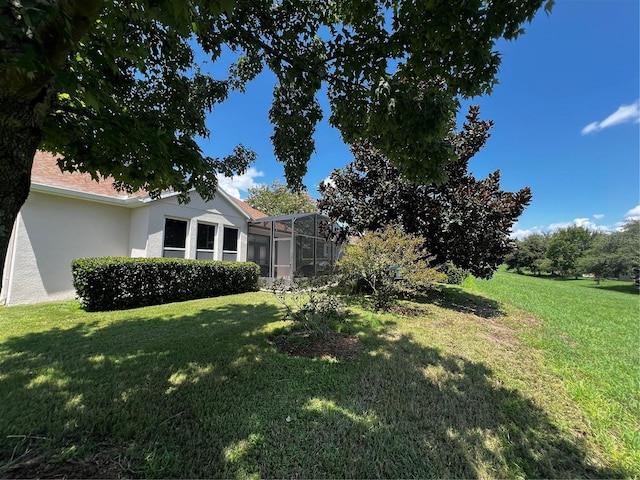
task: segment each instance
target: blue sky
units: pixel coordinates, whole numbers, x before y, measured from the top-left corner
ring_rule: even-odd
[[[558,0],[550,16],[541,11],[523,36],[512,42],[499,41],[498,49],[502,54],[499,82],[490,96],[476,98],[464,103],[461,118],[469,104],[480,104],[482,118],[495,120],[488,144],[470,161],[470,169],[478,179],[497,169],[502,171],[502,189],[514,191],[529,185],[534,199],[514,228],[514,235],[521,237],[531,232],[553,231],[559,227],[575,224],[606,230],[614,230],[626,219],[640,216],[640,50],[640,2],[636,0]],[[257,184],[268,184],[277,179],[283,181],[283,166],[275,160],[269,138],[273,129],[268,120],[273,78],[265,72],[249,85],[245,94],[236,94],[215,109],[208,119],[212,137],[201,142],[205,154],[222,157],[240,142],[255,151],[259,158],[244,176],[221,180],[221,185],[230,193],[246,198],[246,189]],[[317,197],[316,186],[335,168],[342,168],[353,159],[339,134],[324,121],[316,131],[316,150],[311,159],[305,181],[310,194]]]

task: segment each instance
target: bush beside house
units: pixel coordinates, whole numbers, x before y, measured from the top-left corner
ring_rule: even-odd
[[[181,301],[254,291],[258,289],[259,266],[251,262],[202,261],[168,258],[146,258],[105,257],[77,259],[72,262],[73,285],[84,308],[92,311],[125,309]]]

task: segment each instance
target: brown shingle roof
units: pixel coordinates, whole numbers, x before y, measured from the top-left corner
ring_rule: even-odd
[[[57,164],[58,157],[48,152],[41,151],[37,151],[34,157],[31,179],[32,184],[64,188],[69,190],[105,196],[112,198],[120,199],[135,198],[147,196],[147,192],[137,192],[133,194],[129,194],[117,191],[113,186],[114,181],[112,177],[102,179],[98,182],[92,179],[89,174],[76,172],[70,173],[61,171]],[[262,218],[268,215],[256,209],[239,199],[227,194],[228,197],[237,204],[237,206],[253,219]]]
[[[110,176],[106,179],[102,179],[98,182],[92,179],[89,174],[76,172],[70,173],[61,171],[57,164],[57,159],[59,158],[48,152],[37,151],[35,155],[32,169],[31,182],[36,184],[63,188],[71,190],[122,199],[146,196],[146,192],[137,192],[133,194],[118,191],[113,187],[114,180]]]
[[[269,216],[262,212],[250,206],[250,205],[243,201],[230,195],[228,196],[246,213],[254,220],[264,217]]]

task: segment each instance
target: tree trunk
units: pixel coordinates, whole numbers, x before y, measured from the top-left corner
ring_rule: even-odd
[[[28,38],[17,34],[4,39],[1,52],[5,60],[0,66],[0,282],[3,278],[7,250],[15,220],[29,193],[33,158],[42,138],[42,127],[44,119],[50,110],[56,68],[62,68],[80,40],[95,22],[104,6],[104,0],[60,0],[52,5],[55,15],[49,15],[49,20],[33,26],[38,30]],[[8,6],[0,9],[7,31],[20,32],[25,28],[24,17],[19,14],[21,6],[16,1],[14,7]],[[39,66],[28,69],[18,66],[24,58]]]
[[[50,102],[50,94],[47,89],[43,88],[41,94],[31,102],[18,100],[10,95],[0,94],[0,186],[0,253],[0,281],[3,277],[5,261],[13,226],[21,207],[25,202],[29,194],[31,173],[34,155],[42,137],[42,123]]]

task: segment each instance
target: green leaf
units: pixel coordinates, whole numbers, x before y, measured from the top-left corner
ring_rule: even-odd
[[[100,111],[101,106],[99,102],[91,92],[87,91],[85,91],[84,101],[86,105],[90,106],[98,112]]]

